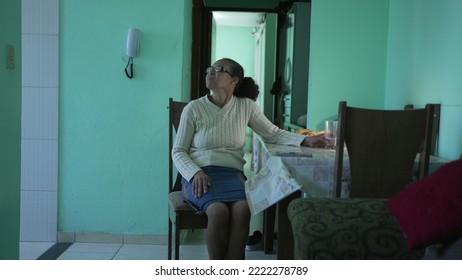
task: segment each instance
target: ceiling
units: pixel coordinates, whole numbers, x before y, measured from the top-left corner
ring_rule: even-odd
[[[252,27],[256,26],[258,21],[265,15],[265,13],[247,12],[213,12],[213,16],[217,24],[221,26],[247,26]]]

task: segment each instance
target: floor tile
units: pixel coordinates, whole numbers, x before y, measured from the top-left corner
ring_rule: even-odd
[[[118,250],[122,247],[122,244],[100,243],[75,243],[69,247],[68,252],[90,252],[105,253],[109,252],[110,253],[116,254]]]
[[[58,258],[58,260],[109,260],[113,259],[122,246],[122,244],[117,244],[95,243],[74,243],[62,254]]]
[[[268,254],[264,254],[264,252],[260,250],[258,251],[246,251],[245,255],[245,259],[248,260],[276,260],[277,258],[277,254],[275,253]]]
[[[181,245],[180,248],[180,253],[179,255],[180,259],[187,260],[204,260],[208,259],[208,254],[207,249],[205,244],[190,244],[186,245]]]
[[[35,260],[51,247],[54,245],[54,242],[20,242],[20,259],[23,260]]]
[[[110,252],[72,252],[66,251],[60,256],[59,256],[57,260],[112,260],[114,256],[114,253]]]
[[[117,253],[114,257],[114,260],[167,260],[167,245],[144,245],[128,244],[124,244]]]

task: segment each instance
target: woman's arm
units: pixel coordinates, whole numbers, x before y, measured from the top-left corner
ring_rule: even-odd
[[[175,140],[171,153],[172,158],[175,165],[177,169],[183,177],[186,180],[190,181],[197,172],[202,169],[194,163],[189,154],[194,133],[195,129],[194,117],[189,109],[191,107],[186,106],[183,111],[181,116],[180,121]]]
[[[262,137],[265,142],[269,143],[280,144],[293,145],[298,146],[300,145],[312,147],[324,147],[325,145],[324,137],[322,135],[310,137],[303,135],[296,134],[279,128],[270,121],[265,116],[254,102],[250,103],[251,109],[251,113],[249,121],[249,125],[256,133]]]
[[[268,120],[258,107],[255,102],[249,100],[247,105],[249,106],[250,114],[248,125],[253,131],[262,137],[265,142],[273,144],[281,144],[299,146],[303,140],[305,136],[303,135],[298,135],[281,129]]]

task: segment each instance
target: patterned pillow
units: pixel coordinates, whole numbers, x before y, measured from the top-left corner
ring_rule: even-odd
[[[441,243],[453,237],[457,234],[462,232],[462,160],[457,160],[444,165],[425,178],[411,184],[402,191],[388,200],[388,206],[398,222],[407,237],[408,248],[412,249],[417,248],[421,248],[436,243]]]
[[[307,199],[296,199],[291,202],[288,208],[288,214],[292,225],[294,240],[294,259],[355,259],[359,260],[372,259],[420,259],[423,255],[423,250],[411,251],[407,249],[406,240],[398,224],[389,210],[384,199],[369,199],[355,198],[341,199],[319,198],[311,198]]]

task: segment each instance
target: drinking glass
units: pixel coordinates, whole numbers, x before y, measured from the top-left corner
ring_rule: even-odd
[[[335,149],[336,144],[337,132],[338,121],[328,120],[326,120],[325,123],[325,134],[326,146],[324,146],[328,149]]]

